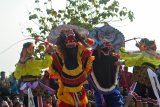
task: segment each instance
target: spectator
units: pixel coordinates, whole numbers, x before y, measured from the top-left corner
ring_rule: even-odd
[[[13,107],[13,105],[12,100],[8,97],[10,96],[3,96],[3,100],[6,101],[7,101],[7,102],[9,106],[9,107]]]
[[[15,78],[14,75],[14,71],[9,79],[10,84],[11,94],[15,95],[19,94],[19,91],[18,82]]]
[[[23,103],[24,102],[16,102],[13,107],[25,107]]]
[[[0,82],[0,96],[6,96],[10,94],[9,87],[10,89],[10,84],[7,78],[6,77],[5,71],[2,71],[0,74],[1,75]]]
[[[18,95],[14,95],[12,98],[12,102],[14,106],[16,104],[14,103],[20,102],[20,99]]]
[[[52,107],[52,96],[48,95],[47,96],[46,94],[45,99],[44,107]]]
[[[7,101],[3,100],[1,106],[2,107],[10,107]]]

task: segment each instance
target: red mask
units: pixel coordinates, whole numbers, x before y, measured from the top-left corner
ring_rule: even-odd
[[[66,46],[67,48],[71,48],[76,47],[76,43],[75,34],[73,31],[74,30],[69,30],[67,33],[66,37],[66,41],[64,42],[66,42]]]

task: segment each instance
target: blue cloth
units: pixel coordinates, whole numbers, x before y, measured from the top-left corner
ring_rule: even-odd
[[[96,106],[97,107],[123,107],[124,103],[123,102],[123,97],[118,89],[119,88],[115,88],[112,93],[108,94],[109,93],[103,94],[102,94],[97,91],[95,92]]]
[[[19,92],[18,81],[13,78],[10,78],[10,87],[11,91],[10,89],[11,93],[12,94],[19,94]]]

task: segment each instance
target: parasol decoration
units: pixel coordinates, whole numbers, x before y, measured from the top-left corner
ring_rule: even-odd
[[[101,46],[104,40],[108,41],[106,42],[111,42],[116,52],[118,52],[120,48],[124,45],[125,38],[123,34],[117,29],[109,25],[107,25],[100,27],[96,27],[94,30],[89,33],[89,37],[93,39],[94,39],[95,43],[95,45],[91,48],[95,49],[97,46]]]
[[[59,36],[62,31],[66,31],[72,29],[73,29],[77,32],[83,36],[84,39],[88,34],[90,32],[86,29],[79,26],[68,24],[62,24],[64,25],[59,25],[59,26],[52,29],[50,33],[47,37],[47,40],[51,43],[55,44],[56,42],[57,37]]]

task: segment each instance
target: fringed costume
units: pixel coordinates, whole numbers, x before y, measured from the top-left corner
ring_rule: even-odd
[[[93,63],[93,72],[91,74],[89,79],[91,84],[92,84],[94,89],[95,89],[96,107],[101,107],[105,106],[112,107],[121,107],[123,104],[123,98],[119,91],[117,87],[118,81],[118,74],[119,68],[116,64],[118,61],[118,57],[116,53],[110,51],[108,55],[104,55],[101,51],[103,50],[94,50],[93,54],[95,57],[95,59]]]
[[[58,107],[85,107],[88,102],[88,100],[83,85],[88,83],[87,80],[87,78],[90,73],[92,69],[92,62],[94,59],[93,55],[92,57],[92,52],[88,49],[80,42],[78,42],[77,37],[79,34],[72,30],[67,30],[69,31],[62,32],[57,40],[57,46],[58,48],[56,52],[54,53],[52,53],[53,61],[52,65],[49,70],[50,74],[58,78],[59,85],[58,94],[57,92],[58,98]]]
[[[122,33],[116,29],[110,26],[111,25],[107,25],[99,28],[96,28],[89,34],[91,38],[95,39],[96,42],[94,46],[93,47],[93,56],[95,56],[95,60],[93,62],[93,71],[89,77],[89,82],[92,86],[95,92],[94,94],[95,94],[96,107],[123,107],[123,97],[120,92],[117,86],[118,82],[119,64],[118,66],[119,58],[118,51],[121,46],[122,42],[124,41],[124,37]]]

